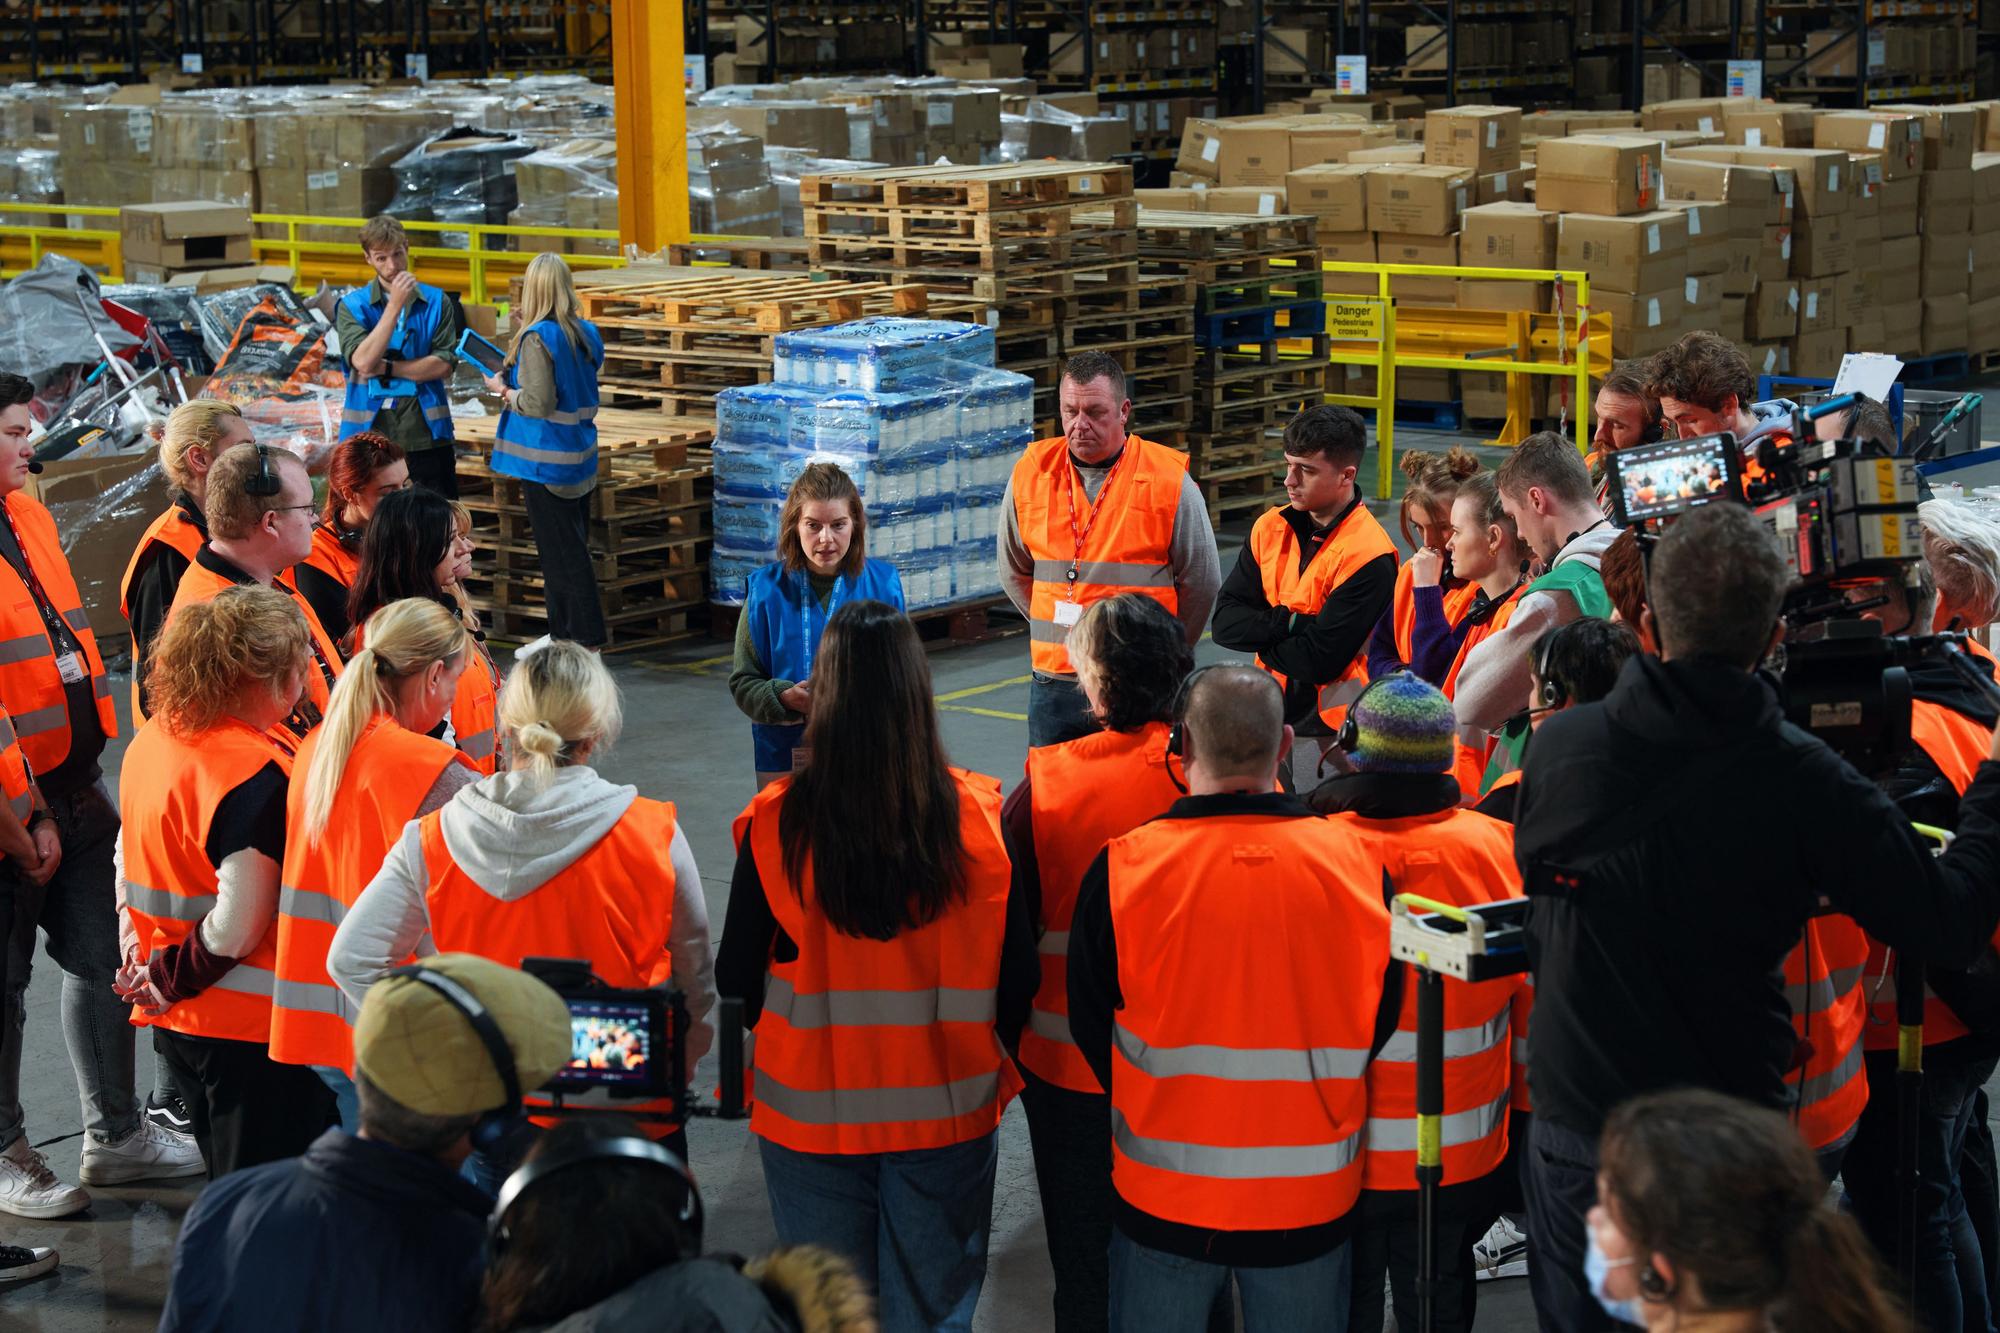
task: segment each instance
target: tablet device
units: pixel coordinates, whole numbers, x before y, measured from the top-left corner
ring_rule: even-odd
[[[501,373],[506,363],[507,355],[506,351],[474,330],[466,329],[457,346],[457,354],[463,360],[470,361],[487,373],[497,375]]]

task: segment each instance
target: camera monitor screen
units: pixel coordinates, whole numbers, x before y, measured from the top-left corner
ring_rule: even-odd
[[[1615,521],[1623,526],[1676,515],[1713,499],[1741,498],[1740,461],[1733,437],[1725,433],[1646,444],[1607,454],[1606,463]]]
[[[556,1086],[574,1090],[597,1087],[637,1089],[657,1087],[665,1071],[659,1067],[667,1058],[663,1007],[645,997],[594,998],[565,996],[570,1012],[572,1044],[570,1062],[554,1078]]]

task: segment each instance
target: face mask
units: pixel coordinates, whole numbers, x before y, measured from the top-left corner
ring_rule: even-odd
[[[1590,1291],[1605,1311],[1613,1318],[1628,1324],[1643,1327],[1646,1323],[1639,1300],[1614,1298],[1607,1293],[1606,1285],[1611,1269],[1633,1264],[1631,1257],[1615,1260],[1610,1259],[1599,1245],[1594,1228],[1585,1222],[1586,1240],[1585,1275]]]

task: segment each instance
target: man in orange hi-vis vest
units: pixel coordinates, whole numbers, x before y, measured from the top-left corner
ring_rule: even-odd
[[[1067,359],[1058,392],[1064,434],[1031,444],[1014,469],[1004,500],[997,547],[1001,587],[1029,622],[1032,675],[1029,702],[1030,746],[1055,744],[1097,731],[1065,648],[1068,633],[1088,604],[1125,592],[1139,592],[1157,599],[1181,621],[1191,646],[1204,632],[1220,578],[1219,560],[1205,501],[1188,472],[1187,455],[1129,433],[1131,412],[1122,365],[1107,353],[1085,351]]]
[[[1266,511],[1257,521],[1218,597],[1213,634],[1218,645],[1254,654],[1284,689],[1286,720],[1316,741],[1295,758],[1302,792],[1315,785],[1320,760],[1339,761],[1329,750],[1349,704],[1368,683],[1366,645],[1371,632],[1394,596],[1398,559],[1393,542],[1363,502],[1356,479],[1366,443],[1366,428],[1359,415],[1344,407],[1319,405],[1304,410],[1286,428],[1284,446],[1287,506]],[[1292,765],[1280,775],[1290,782]]]
[[[1346,1327],[1353,1231],[1366,1158],[1369,1065],[1395,1032],[1402,968],[1391,964],[1381,863],[1354,837],[1272,786],[1291,739],[1278,687],[1265,672],[1230,664],[1194,674],[1170,742],[1185,763],[1189,793],[1162,815],[1111,841],[1085,871],[1071,925],[1068,965],[1068,1020],[1076,1046],[1111,1096],[1113,1213],[1110,1259],[1110,1326],[1117,1329],[1201,1330],[1214,1297],[1234,1278],[1248,1332]]]

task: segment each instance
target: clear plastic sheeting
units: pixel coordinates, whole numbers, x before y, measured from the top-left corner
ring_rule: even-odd
[[[576,138],[553,142],[512,162],[519,202],[508,220],[515,226],[616,230],[618,195],[616,142],[609,138]],[[569,238],[523,238],[520,247],[552,250],[561,253],[616,254],[616,242],[609,239]]]
[[[806,465],[835,462],[856,481],[868,513],[868,552],[897,566],[909,605],[920,608],[990,596],[999,591],[993,553],[1000,499],[1015,461],[1032,437],[1033,383],[1025,376],[995,369],[993,334],[981,325],[884,317],[778,336],[772,383],[727,390],[717,396],[712,598],[727,605],[743,602],[749,576],[773,558],[784,496]]]
[[[833,174],[876,169],[887,164],[877,162],[815,156],[808,150],[768,146],[763,152],[771,177],[777,188],[781,213],[781,234],[796,237],[804,235],[800,188],[801,178],[812,175]]]
[[[406,220],[502,225],[520,202],[512,163],[534,151],[535,144],[514,134],[498,134],[460,126],[430,138],[395,163],[397,192],[387,211]],[[469,247],[469,236],[443,232],[442,244],[453,247]]]
[[[94,271],[66,257],[45,254],[39,265],[0,286],[0,367],[27,377],[41,390],[63,378],[72,368],[93,366],[103,360],[107,349],[114,353],[134,346],[137,340],[102,313],[99,281]]]

